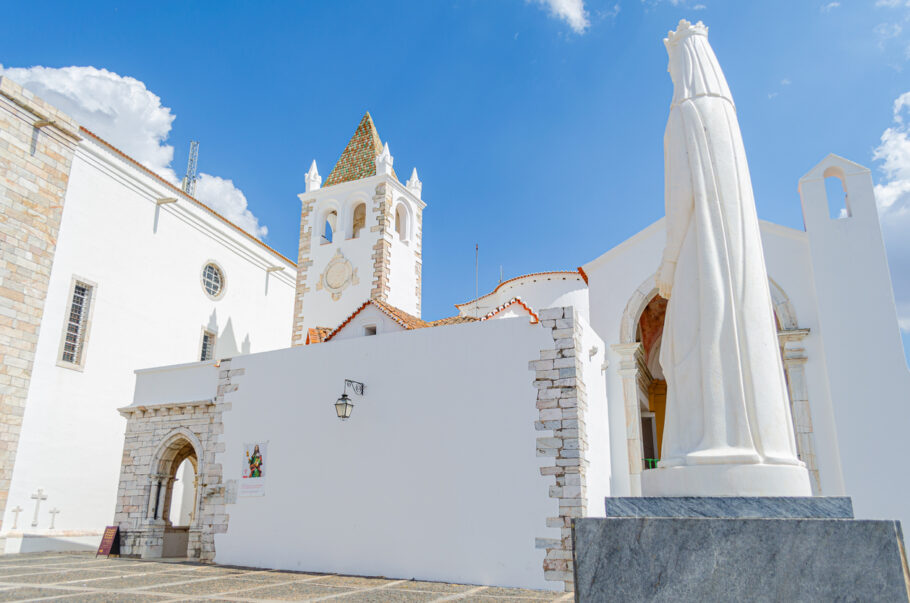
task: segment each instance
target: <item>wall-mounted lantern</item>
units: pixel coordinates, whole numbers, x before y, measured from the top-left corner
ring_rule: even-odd
[[[354,405],[351,401],[346,392],[349,387],[356,394],[362,396],[364,391],[364,384],[356,381],[345,379],[344,384],[344,388],[342,396],[334,404],[338,418],[345,420],[349,418],[352,412]]]

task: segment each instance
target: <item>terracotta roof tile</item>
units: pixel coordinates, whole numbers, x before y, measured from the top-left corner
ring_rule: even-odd
[[[306,340],[306,345],[320,343],[322,343],[325,339],[332,331],[332,329],[328,327],[317,327],[308,329],[308,332]]]
[[[325,336],[322,341],[326,342],[332,339],[342,330],[362,311],[368,306],[372,305],[405,329],[409,330],[466,323],[478,321],[479,319],[460,315],[427,322],[387,303],[374,299],[370,299],[365,302],[337,327]]]
[[[324,183],[323,187],[361,179],[376,175],[375,159],[383,151],[383,145],[371,117],[368,111],[363,117],[349,142]],[[393,169],[393,176],[397,178]]]
[[[455,324],[460,324],[468,322],[475,322],[480,320],[474,317],[461,315],[457,315],[455,316],[449,317],[433,321],[430,322],[430,326],[443,326]]]
[[[399,324],[407,329],[425,328],[431,324],[398,308],[384,302],[375,299],[370,301],[384,313],[394,320]]]

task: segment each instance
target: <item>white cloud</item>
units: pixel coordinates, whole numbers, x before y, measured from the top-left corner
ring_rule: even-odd
[[[241,190],[235,186],[231,180],[202,173],[197,184],[196,192],[198,198],[229,219],[238,226],[258,237],[266,236],[268,232],[267,227],[259,225],[258,219],[249,210],[247,206],[247,199]],[[218,200],[217,206],[206,201],[207,199]]]
[[[902,33],[903,29],[902,25],[899,23],[890,23],[884,22],[876,26],[873,30],[879,41],[879,47],[883,49],[886,41],[897,37]]]
[[[893,8],[898,7],[902,5],[910,7],[910,0],[877,0],[875,4],[876,7],[884,7]]]
[[[534,0],[535,2],[546,6],[551,16],[563,20],[577,33],[584,33],[590,24],[587,11],[585,9],[584,0]]]
[[[781,80],[780,84],[784,86],[787,86],[791,84],[791,80],[787,79],[789,78],[785,78]]]
[[[823,13],[829,13],[834,9],[840,6],[840,2],[834,1],[821,6],[819,10]]]
[[[910,108],[910,91],[899,96],[894,103],[893,124],[882,133],[880,145],[874,150],[873,159],[882,162],[879,168],[885,178],[875,188],[876,199],[887,248],[901,330],[910,334],[910,239],[907,235],[910,230],[910,126],[906,122],[906,114]]]
[[[168,107],[162,106],[160,97],[149,91],[143,82],[103,69],[92,67],[80,67],[50,68],[38,66],[27,68],[5,68],[0,64],[0,75],[7,76],[71,116],[84,126],[112,144],[173,184],[180,183],[171,165],[175,149],[166,143],[175,116]],[[245,196],[231,181],[201,173],[195,197],[256,237],[267,235],[267,228],[259,225],[258,219],[248,210]]]

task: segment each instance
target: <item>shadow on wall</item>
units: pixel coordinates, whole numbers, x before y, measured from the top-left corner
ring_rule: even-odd
[[[50,551],[95,551],[100,543],[101,535],[97,536],[97,542],[92,544],[59,538],[48,537],[46,536],[25,534],[22,537],[19,553],[43,552]]]
[[[217,310],[213,310],[205,328],[209,331],[217,334],[214,354],[216,358],[230,358],[242,354],[249,354],[251,350],[251,339],[248,332],[238,348],[237,340],[231,318],[228,318],[223,329],[219,329],[217,313]]]

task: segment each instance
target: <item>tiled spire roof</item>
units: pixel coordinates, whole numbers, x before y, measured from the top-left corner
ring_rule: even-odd
[[[324,187],[365,178],[376,175],[375,159],[383,151],[383,146],[375,126],[368,111],[363,117],[356,130],[325,182]],[[393,169],[393,176],[397,178]]]

